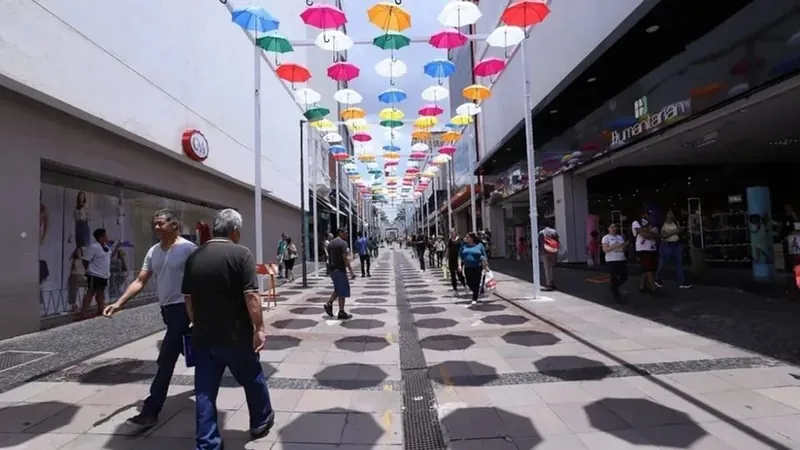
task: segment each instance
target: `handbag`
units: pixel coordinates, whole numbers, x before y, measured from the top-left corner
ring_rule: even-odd
[[[186,367],[190,368],[195,366],[195,362],[192,344],[191,341],[192,340],[191,329],[188,333],[183,336],[183,354],[185,358]]]
[[[551,253],[559,253],[560,244],[558,240],[552,237],[546,236],[543,239],[544,248],[546,252]]]

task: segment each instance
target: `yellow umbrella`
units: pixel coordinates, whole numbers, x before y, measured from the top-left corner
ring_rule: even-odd
[[[357,156],[358,160],[364,163],[368,163],[377,161],[376,160],[376,156],[374,154],[370,153],[362,153]]]
[[[473,118],[471,116],[465,115],[457,115],[453,117],[452,117],[450,121],[452,124],[460,126],[465,126],[470,124],[473,122]]]
[[[370,130],[370,126],[368,124],[366,125],[353,125],[349,127],[349,129],[352,133],[363,132],[367,132]]]
[[[461,133],[453,131],[448,131],[441,136],[441,140],[447,142],[454,142],[458,141],[461,137]]]
[[[351,107],[342,110],[340,115],[343,120],[360,119],[364,118],[367,115],[363,109],[356,107]]]
[[[384,31],[393,31],[400,32],[411,27],[411,16],[405,9],[393,3],[383,2],[370,7],[367,11],[369,21]]]
[[[397,160],[400,158],[400,154],[397,152],[384,152],[383,154],[383,158],[389,160]]]
[[[379,112],[380,119],[388,121],[398,121],[402,120],[405,116],[403,112],[396,108],[385,108]]]
[[[431,116],[425,116],[415,119],[414,126],[418,128],[430,128],[434,126],[438,123],[438,118]]]
[[[427,140],[431,138],[431,133],[427,131],[423,130],[414,130],[411,135],[413,139],[420,140]]]
[[[311,123],[312,126],[318,129],[326,129],[333,128],[335,129],[336,127],[334,123],[327,119],[324,119]]]
[[[473,84],[463,89],[462,93],[464,97],[470,100],[477,101],[481,101],[486,99],[491,96],[491,91],[488,87],[478,84]]]

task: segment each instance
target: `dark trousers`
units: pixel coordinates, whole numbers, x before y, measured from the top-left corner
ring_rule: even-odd
[[[449,271],[450,275],[450,279],[454,290],[457,290],[458,286],[458,281],[464,286],[466,286],[466,281],[464,275],[458,269],[458,261],[449,261],[448,266]]]
[[[417,254],[419,261],[421,270],[425,270],[425,261],[424,257],[425,251],[423,250],[417,250]]]
[[[167,328],[161,344],[157,361],[157,372],[152,382],[149,395],[144,403],[142,412],[147,414],[158,415],[161,411],[167,396],[170,383],[176,363],[183,350],[183,337],[189,332],[190,320],[184,303],[167,305],[161,308],[162,318]]]
[[[619,287],[627,281],[628,278],[627,261],[608,261],[605,263],[609,266],[610,282],[610,289],[615,293],[619,293]]]
[[[442,264],[444,257],[444,251],[438,251],[436,252],[437,262],[437,266],[441,268]]]
[[[361,254],[359,255],[361,267],[361,271],[362,277],[370,274],[370,254],[368,253],[366,254]]]
[[[477,301],[480,291],[481,283],[483,272],[482,267],[478,266],[478,267],[463,267],[466,284],[472,293],[472,300]]]
[[[194,384],[196,400],[196,450],[222,450],[222,440],[218,426],[216,401],[223,373],[227,367],[237,382],[244,388],[249,415],[249,425],[251,430],[256,430],[266,424],[272,411],[271,402],[264,373],[259,361],[259,354],[253,351],[251,344],[238,347],[195,348],[195,379]]]

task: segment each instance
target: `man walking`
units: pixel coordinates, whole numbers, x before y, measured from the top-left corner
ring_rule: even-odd
[[[286,241],[287,237],[286,233],[282,233],[281,238],[278,243],[277,248],[277,253],[276,258],[278,262],[278,279],[284,278],[282,274],[286,271],[285,270],[284,258],[287,244]]]
[[[325,312],[329,317],[333,317],[333,303],[338,300],[339,309],[337,318],[341,320],[349,319],[353,316],[345,312],[345,301],[350,295],[350,285],[346,271],[348,271],[354,280],[355,276],[351,266],[349,247],[346,241],[347,237],[347,230],[341,227],[338,231],[338,236],[332,240],[329,246],[330,262],[329,260],[331,277],[334,285],[334,291],[329,300],[324,306]]]
[[[324,256],[326,264],[326,275],[330,277],[330,268],[329,263],[330,259],[329,250],[329,245],[331,241],[332,241],[334,237],[332,233],[328,233],[324,242]]]
[[[620,288],[628,279],[626,250],[629,244],[620,233],[615,223],[611,223],[608,228],[608,233],[603,237],[601,242],[603,251],[605,255],[605,260],[609,268],[610,280],[610,290],[616,302],[621,304],[627,302],[622,296]]]
[[[419,229],[416,236],[414,242],[413,240],[414,245],[420,265],[420,270],[425,272],[425,263],[424,256],[428,245],[427,241],[427,237],[423,234],[422,229]]]
[[[371,257],[370,252],[371,252],[369,239],[360,232],[358,234],[358,238],[355,244],[357,250],[359,254],[361,269],[362,278],[367,277],[371,277],[370,272],[370,261]]]
[[[462,240],[458,235],[456,229],[452,228],[450,231],[450,237],[447,246],[447,262],[451,283],[456,296],[458,296],[458,282],[460,282],[462,286],[466,287],[466,280],[463,273],[460,269],[460,250],[463,244]]]
[[[654,274],[658,267],[657,238],[658,240],[658,228],[651,223],[649,211],[644,210],[641,215],[639,220],[632,222],[632,233],[635,238],[635,248],[637,257],[642,267],[642,273],[640,283],[640,291],[644,293],[655,293],[656,289]]]
[[[545,282],[543,288],[544,291],[552,291],[556,289],[554,281],[554,269],[557,263],[558,255],[560,248],[560,239],[557,231],[548,224],[538,233],[539,244],[539,248],[542,249],[541,256],[542,263],[544,267]]]
[[[222,377],[226,367],[244,389],[249,415],[250,434],[254,439],[265,435],[274,425],[275,417],[259,355],[265,343],[265,332],[254,257],[248,248],[238,244],[242,227],[242,217],[236,210],[226,209],[217,213],[212,230],[213,238],[191,255],[187,261],[182,286],[183,293],[186,297],[186,308],[193,324],[192,339],[195,361],[196,429],[196,450],[219,450],[224,448],[217,420],[216,400]]]
[[[172,210],[162,209],[153,214],[152,220],[154,231],[160,242],[148,249],[142,268],[137,277],[115,303],[107,307],[102,313],[107,317],[111,317],[142,290],[151,278],[155,279],[162,318],[167,328],[159,352],[157,363],[157,371],[150,388],[150,393],[144,403],[141,413],[129,420],[132,424],[145,428],[149,428],[156,424],[166,398],[176,362],[183,351],[183,338],[189,331],[190,322],[181,288],[185,263],[190,254],[196,249],[195,244],[179,236],[181,228],[178,217]]]

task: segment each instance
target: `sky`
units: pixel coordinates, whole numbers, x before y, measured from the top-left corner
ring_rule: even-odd
[[[406,118],[412,120],[417,117],[417,111],[425,104],[420,95],[425,88],[437,84],[436,80],[423,74],[423,67],[429,60],[446,58],[446,52],[434,48],[426,43],[412,43],[411,45],[397,52],[396,57],[407,65],[409,73],[396,80],[396,86],[390,86],[389,79],[376,74],[375,65],[382,60],[390,56],[389,51],[382,50],[372,45],[355,45],[348,53],[348,61],[362,68],[360,76],[349,83],[349,87],[359,92],[364,98],[364,102],[360,105],[367,113],[369,122],[374,124],[371,131],[373,151],[380,156],[382,146],[390,144],[381,127],[377,125],[379,111],[388,106],[379,102],[377,98],[379,93],[391,87],[402,89],[408,94],[408,99],[397,106],[406,114]],[[412,27],[402,33],[410,37],[428,37],[444,28],[437,22],[436,18],[448,0],[404,0],[402,7],[410,13],[412,18]],[[369,22],[366,11],[380,0],[342,0],[344,9],[348,16],[347,33],[354,41],[370,40],[382,33],[380,29]],[[402,152],[409,153],[411,124],[407,124],[400,131],[403,135],[393,143],[402,148]],[[389,219],[393,221],[398,207],[387,205],[383,208]],[[439,119],[445,121],[450,117],[449,103],[441,105],[446,111]],[[402,175],[407,158],[403,157],[398,168],[398,175]]]

